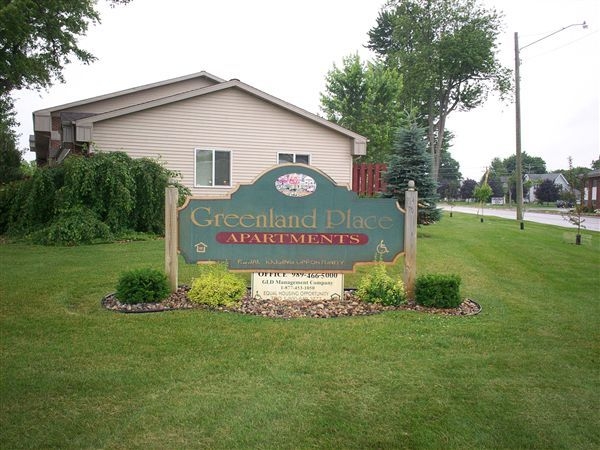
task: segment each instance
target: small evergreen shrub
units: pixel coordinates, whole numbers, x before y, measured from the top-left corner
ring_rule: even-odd
[[[170,292],[167,276],[162,272],[155,269],[146,268],[142,269],[137,269],[125,272],[121,276],[117,284],[116,295],[120,302],[129,304],[158,302],[168,296]]]
[[[416,303],[427,307],[448,308],[456,308],[461,304],[460,289],[461,280],[459,276],[454,274],[429,274],[418,276],[415,285],[415,299]]]
[[[191,290],[188,293],[188,298],[192,301],[199,304],[205,304],[211,306],[233,306],[241,300],[246,291],[246,285],[243,279],[229,272],[225,264],[204,265],[201,269],[201,276],[192,280]]]
[[[395,280],[387,273],[385,265],[379,262],[368,271],[366,275],[361,278],[356,294],[363,301],[370,303],[377,303],[390,306],[396,306],[405,302],[406,296],[402,279]]]
[[[37,244],[46,245],[65,245],[70,246],[83,244],[87,244],[111,241],[113,237],[108,225],[100,221],[90,209],[79,206],[64,211],[47,227],[39,231],[32,234],[32,241]]]

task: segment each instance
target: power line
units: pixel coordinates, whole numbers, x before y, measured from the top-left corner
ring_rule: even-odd
[[[527,61],[534,60],[538,58],[542,57],[557,51],[561,49],[572,45],[582,40],[586,39],[599,32],[600,30],[595,31],[591,32],[584,36],[554,48],[542,53],[537,54],[522,60],[522,64]]]

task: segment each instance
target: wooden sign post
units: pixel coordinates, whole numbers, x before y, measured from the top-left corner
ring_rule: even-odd
[[[404,285],[408,299],[414,299],[415,292],[416,270],[416,255],[417,233],[417,223],[418,193],[415,189],[415,184],[412,180],[408,182],[408,189],[405,193],[405,205],[404,254],[405,263],[404,268]]]
[[[165,190],[165,272],[168,277],[171,292],[175,292],[178,287],[178,225],[177,214],[178,192],[177,187],[167,187]]]

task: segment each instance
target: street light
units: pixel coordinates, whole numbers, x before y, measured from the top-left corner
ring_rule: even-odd
[[[519,47],[518,32],[514,32],[515,66],[515,101],[516,123],[516,156],[515,160],[516,166],[516,195],[517,209],[516,218],[520,223],[520,229],[524,229],[523,214],[523,189],[522,166],[521,143],[521,123],[520,100],[520,51],[569,28],[581,25],[584,29],[588,28],[585,22],[572,24],[564,27],[541,38],[522,47]]]

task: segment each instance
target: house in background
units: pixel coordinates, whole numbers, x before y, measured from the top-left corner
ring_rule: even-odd
[[[537,201],[535,194],[535,190],[537,186],[546,180],[552,181],[555,185],[559,186],[562,192],[570,191],[570,185],[562,173],[551,173],[549,174],[524,174],[524,182],[531,181],[532,183],[529,189],[525,194],[524,197],[528,202],[532,203]]]
[[[224,195],[238,183],[250,183],[258,175],[275,164],[291,162],[310,164],[325,172],[338,184],[352,184],[352,157],[366,154],[367,138],[248,85],[236,79],[226,81],[205,71],[33,112],[34,133],[29,140],[39,165],[59,163],[71,153],[81,153],[86,147],[93,151],[122,151],[134,158],[159,158],[166,167],[181,174],[183,184],[190,188],[194,195]]]

